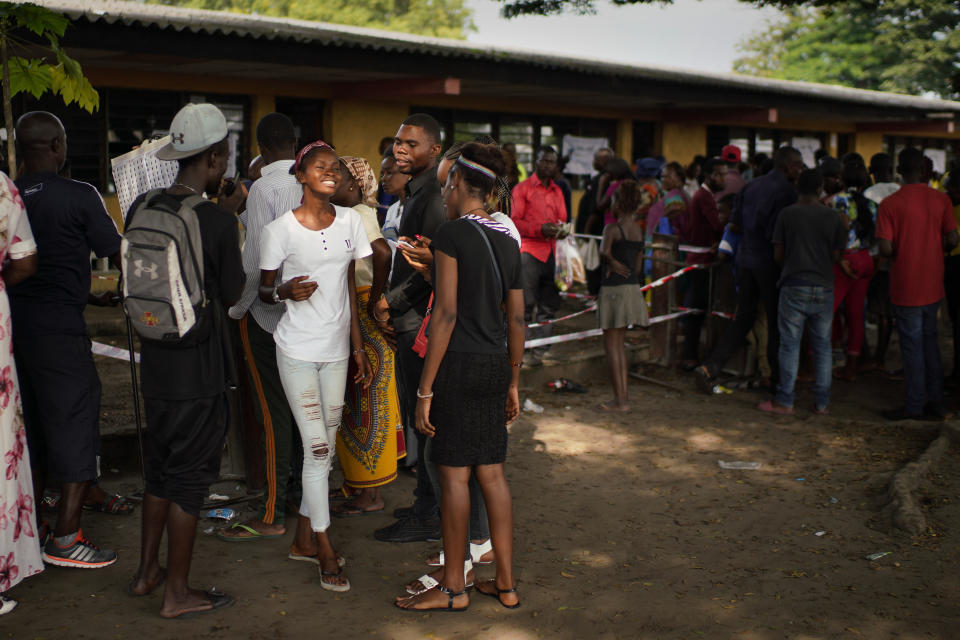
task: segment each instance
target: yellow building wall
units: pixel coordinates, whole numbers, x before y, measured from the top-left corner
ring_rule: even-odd
[[[617,123],[616,139],[614,149],[618,157],[625,159],[632,165],[633,161],[633,121],[629,119],[619,119]]]
[[[688,122],[663,122],[660,133],[661,153],[668,161],[677,161],[685,166],[690,163],[695,155],[702,155],[706,153],[707,147],[707,125]]]
[[[853,146],[853,150],[858,153],[868,162],[874,154],[883,152],[883,138],[884,134],[881,132],[859,132],[854,134]]]
[[[330,143],[334,144],[339,154],[360,156],[366,158],[378,176],[380,161],[378,150],[380,139],[394,136],[403,120],[409,115],[409,105],[402,103],[396,103],[367,100],[341,100],[333,99],[326,104],[323,129]]]
[[[276,111],[276,105],[275,96],[271,94],[256,94],[251,96],[251,106],[249,120],[251,130],[249,138],[249,152],[251,160],[261,153],[256,138],[256,128],[261,119],[268,114]]]

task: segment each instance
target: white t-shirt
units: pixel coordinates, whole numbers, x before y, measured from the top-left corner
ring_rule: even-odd
[[[319,286],[306,301],[284,300],[286,311],[273,334],[277,346],[287,357],[310,362],[335,362],[348,358],[350,353],[350,327],[351,317],[348,286],[348,272],[351,262],[371,255],[372,251],[360,216],[353,209],[336,206],[336,218],[328,228],[317,231],[304,228],[291,210],[266,226],[261,239],[260,268],[264,270],[282,269],[278,282],[284,282],[296,276],[305,275]]]

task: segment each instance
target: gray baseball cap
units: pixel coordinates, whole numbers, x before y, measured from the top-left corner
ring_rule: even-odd
[[[170,127],[171,141],[157,152],[157,158],[163,160],[177,160],[193,156],[206,150],[224,139],[228,132],[225,117],[217,106],[207,103],[197,104],[191,103],[183,107],[174,117]]]

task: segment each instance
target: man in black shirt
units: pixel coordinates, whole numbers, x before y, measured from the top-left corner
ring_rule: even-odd
[[[447,218],[437,177],[437,158],[440,152],[440,124],[428,114],[413,114],[404,120],[394,139],[394,154],[399,172],[412,176],[405,186],[406,199],[398,234],[409,238],[430,237]],[[394,258],[389,290],[375,307],[375,318],[383,330],[396,333],[398,391],[404,424],[413,424],[417,402],[417,391],[424,361],[411,349],[425,313],[432,288],[398,251]],[[408,542],[438,539],[440,532],[437,501],[426,470],[424,451],[426,437],[417,433],[418,463],[414,505],[410,513],[393,524],[374,533],[380,541]]]
[[[108,549],[100,549],[85,539],[79,525],[83,499],[97,472],[98,420],[101,387],[91,353],[83,313],[91,289],[90,252],[118,263],[121,239],[94,186],[58,176],[66,157],[66,135],[60,120],[48,112],[30,112],[17,121],[16,140],[25,169],[16,184],[22,195],[38,249],[38,271],[34,276],[9,289],[13,325],[14,351],[21,387],[25,422],[39,506],[47,475],[61,484],[58,519],[52,537],[44,546],[44,561],[58,566],[99,569],[115,562],[116,554]]]
[[[236,188],[228,198],[222,191],[217,204],[205,201],[194,208],[199,222],[204,265],[204,285],[207,301],[204,318],[177,343],[142,340],[142,376],[147,428],[145,435],[146,483],[143,510],[140,565],[129,590],[136,595],[146,595],[167,580],[160,615],[165,618],[212,610],[232,603],[230,596],[219,592],[194,590],[187,585],[198,515],[210,485],[217,477],[228,424],[226,389],[232,373],[226,359],[225,324],[226,308],[239,301],[244,282],[235,213],[242,201],[242,189]],[[220,110],[209,104],[189,104],[178,112],[171,126],[171,142],[158,153],[159,159],[179,161],[180,169],[174,184],[162,194],[176,207],[189,196],[219,191],[229,155],[226,122]],[[160,568],[158,554],[164,529],[168,536],[167,570]],[[126,220],[128,228],[143,200],[143,195],[132,204]]]

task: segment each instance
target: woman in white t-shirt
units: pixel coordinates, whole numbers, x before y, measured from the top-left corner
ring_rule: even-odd
[[[358,368],[354,380],[368,387],[372,376],[360,329],[355,282],[355,261],[372,254],[360,216],[351,209],[335,206],[329,202],[341,181],[340,161],[333,148],[320,140],[301,149],[292,170],[304,188],[303,204],[264,227],[260,255],[261,276],[259,294],[262,301],[275,304],[285,301],[286,310],[274,334],[280,378],[303,441],[303,492],[297,534],[289,557],[318,563],[324,590],[347,591],[351,587],[327,534],[330,525],[328,478],[343,408],[349,357],[353,357]]]

